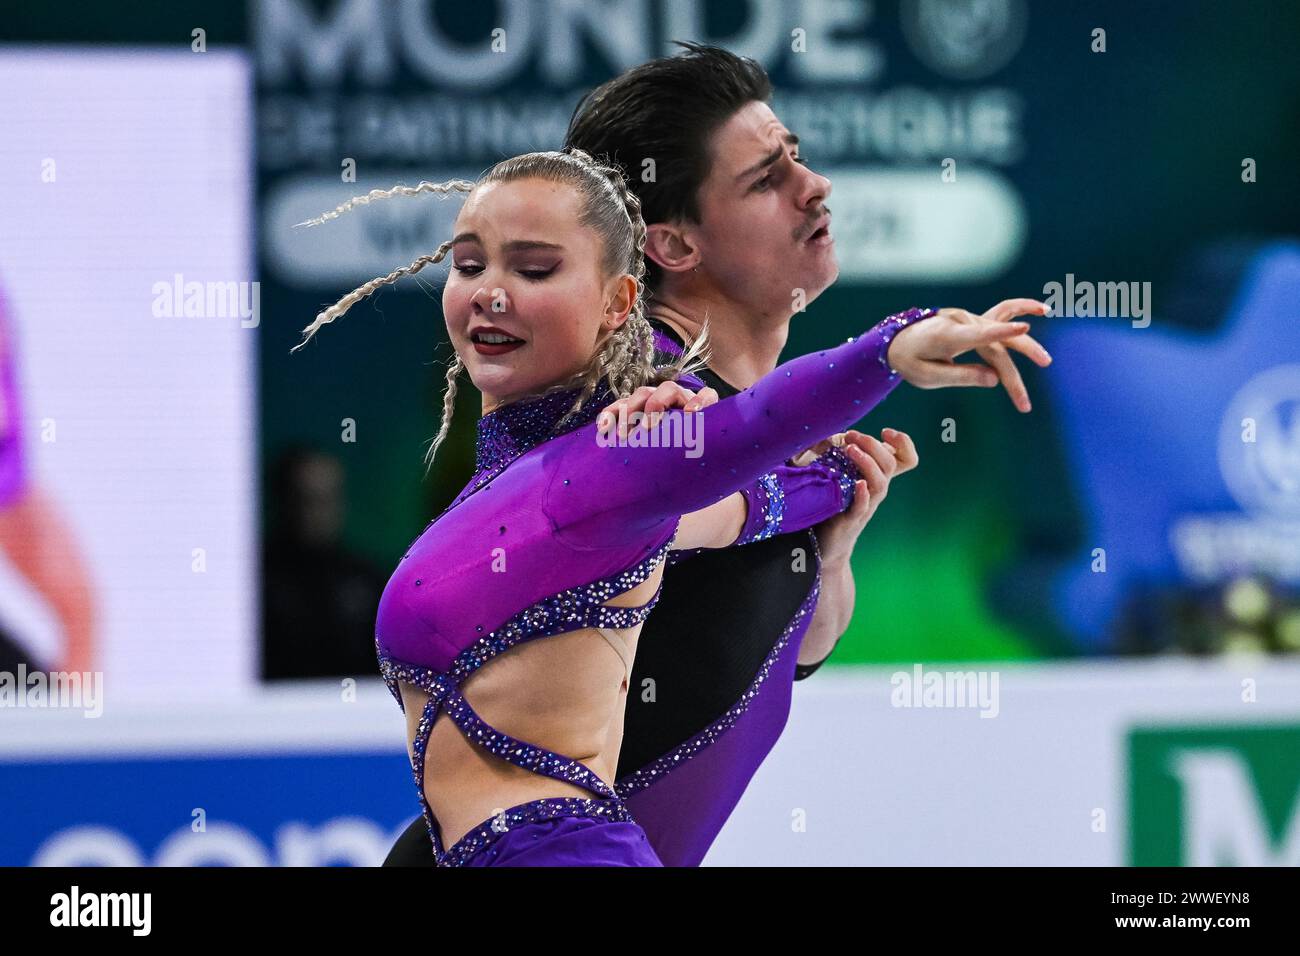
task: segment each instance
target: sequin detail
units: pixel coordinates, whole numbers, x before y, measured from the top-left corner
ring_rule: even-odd
[[[889,316],[876,326],[881,329],[881,338],[878,356],[879,362],[893,380],[899,377],[900,373],[893,369],[887,360],[888,349],[894,337],[904,328],[920,320],[931,317],[939,311],[934,308],[914,308]]]
[[[785,504],[784,489],[777,474],[773,472],[759,476],[756,487],[757,493],[752,496],[746,495],[750,508],[759,507],[761,515],[761,523],[753,531],[738,537],[733,546],[742,545],[767,539],[779,533],[785,512]],[[747,518],[746,526],[753,523]]]
[[[463,680],[489,660],[516,644],[585,627],[628,628],[643,621],[660,598],[662,583],[647,603],[634,607],[607,607],[604,602],[637,586],[648,579],[669,551],[676,533],[643,560],[617,575],[560,592],[521,611],[498,628],[465,649],[453,660],[449,673],[458,681]]]
[[[524,825],[566,817],[576,817],[598,819],[610,822],[635,822],[626,807],[620,799],[597,800],[571,797],[541,799],[510,808],[474,827],[444,854],[437,864],[444,867],[463,866],[473,857],[489,848],[510,830]]]
[[[463,696],[456,689],[449,689],[444,697],[442,709],[470,741],[507,762],[522,769],[563,782],[583,787],[608,799],[616,798],[616,794],[607,784],[582,763],[520,740],[495,729],[482,720]]]
[[[604,381],[567,421],[559,422],[576,400],[581,390],[573,389],[558,391],[533,400],[513,402],[482,416],[477,423],[476,448],[476,469],[482,471],[494,469],[509,463],[543,442],[595,420],[601,410],[615,400]]]
[[[836,472],[836,478],[841,494],[841,511],[848,510],[853,504],[855,482],[862,478],[861,472],[840,446],[833,446],[824,453],[818,457],[817,461],[829,467]]]
[[[701,732],[653,762],[616,782],[616,792],[625,800],[654,783],[659,778],[689,760],[714,743],[733,727],[762,689],[771,669],[792,636],[816,606],[821,587],[821,558],[815,535],[810,534],[815,562],[815,574],[813,586],[759,668],[753,681],[733,706]]]
[[[564,423],[560,421],[572,406],[580,393],[579,389],[557,391],[536,399],[513,402],[482,416],[477,423],[476,442],[476,472],[465,487],[447,507],[443,514],[456,507],[468,497],[486,487],[516,459],[539,444],[594,422],[604,408],[616,399],[603,379],[592,394]]]
[[[661,586],[647,603],[632,607],[609,607],[600,603],[634,588],[647,579],[670,550],[675,533],[641,562],[617,575],[563,591],[526,608],[457,656],[446,673],[392,658],[376,647],[380,672],[391,693],[404,711],[398,680],[408,682],[429,694],[420,718],[412,746],[412,771],[422,812],[438,864],[447,866],[451,854],[443,852],[436,824],[424,793],[424,764],[429,735],[439,714],[445,712],[468,739],[506,762],[541,775],[583,787],[607,801],[619,802],[616,792],[581,762],[504,734],[483,721],[459,691],[460,683],[499,653],[519,643],[588,626],[627,628],[642,622],[657,602]],[[590,808],[603,802],[567,797],[569,808],[587,808],[575,815],[594,815]],[[564,799],[538,802],[565,803]]]

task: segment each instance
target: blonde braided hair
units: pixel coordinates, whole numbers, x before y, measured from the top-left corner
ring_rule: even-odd
[[[534,395],[521,396],[514,401],[529,400],[559,391],[577,388],[580,393],[556,427],[568,420],[594,393],[603,378],[616,398],[624,398],[641,386],[674,380],[707,364],[709,352],[707,322],[685,353],[667,366],[654,365],[653,331],[644,313],[646,229],[639,199],[628,187],[619,167],[598,162],[582,150],[571,148],[561,152],[552,151],[524,154],[495,164],[476,184],[462,180],[378,189],[340,204],[333,210],[299,225],[318,225],[359,205],[400,195],[468,193],[481,184],[536,178],[567,183],[576,187],[585,199],[580,221],[598,230],[604,241],[604,270],[608,275],[631,274],[636,281],[636,297],[625,321],[608,336],[586,367],[573,376]],[[421,256],[405,266],[367,282],[319,313],[303,333],[303,340],[290,351],[301,349],[321,327],[343,316],[352,306],[381,287],[441,261],[452,246],[450,241],[442,243],[434,253]],[[463,360],[455,353],[447,371],[441,424],[426,455],[426,473],[450,428]]]

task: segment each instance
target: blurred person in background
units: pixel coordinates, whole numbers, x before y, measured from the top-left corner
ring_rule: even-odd
[[[297,678],[372,675],[378,666],[374,652],[373,627],[384,580],[376,567],[344,546],[342,535],[347,510],[343,468],[339,459],[308,447],[292,447],[281,454],[274,463],[271,483],[273,524],[265,549],[264,582],[263,678],[270,680]]]
[[[0,288],[0,549],[15,569],[45,601],[63,628],[64,644],[61,656],[53,661],[41,661],[4,622],[4,608],[0,604],[0,669],[14,672],[20,663],[29,668],[59,671],[90,671],[98,664],[95,645],[96,611],[92,583],[70,527],[63,521],[51,497],[30,479],[25,453],[17,370],[16,342],[3,292]]]

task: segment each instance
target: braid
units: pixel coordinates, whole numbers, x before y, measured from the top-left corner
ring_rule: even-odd
[[[382,286],[394,283],[400,278],[417,273],[427,265],[439,262],[443,259],[453,243],[446,241],[433,254],[420,256],[408,265],[397,269],[385,276],[370,280],[318,314],[313,321],[303,332],[303,340],[290,350],[291,353],[301,348],[309,341],[319,328],[340,318],[355,304]]]
[[[431,255],[420,256],[407,266],[397,269],[385,276],[370,280],[317,315],[313,321],[303,332],[303,341],[290,350],[291,354],[304,346],[320,327],[341,317],[356,303],[384,285],[391,284],[403,277],[415,274],[428,265],[440,262],[452,246],[450,241],[444,243]],[[453,192],[471,192],[476,184],[459,179],[438,183],[422,181],[413,187],[398,185],[385,190],[375,189],[363,196],[354,197],[320,216],[297,225],[319,225],[359,205],[364,205],[376,199],[386,199],[398,195],[411,196],[428,193],[444,196]]]
[[[359,205],[369,204],[372,200],[391,198],[398,195],[413,196],[423,193],[430,193],[442,196],[452,192],[470,192],[475,184],[462,180],[450,180],[442,183],[422,181],[413,187],[401,185],[395,186],[386,190],[374,189],[362,196],[354,197],[318,217],[294,225],[299,226],[320,225]]]
[[[605,378],[611,392],[619,397],[627,395],[644,385],[672,380],[704,364],[707,359],[707,327],[692,345],[688,353],[669,366],[655,367],[653,330],[645,314],[646,276],[645,253],[647,230],[642,214],[640,198],[629,188],[622,170],[616,166],[601,163],[582,150],[572,147],[567,152],[607,180],[626,213],[631,229],[630,261],[625,263],[636,284],[634,303],[625,321],[612,335],[581,377],[581,389],[573,405],[561,421],[565,421],[590,398],[601,379]]]
[[[352,198],[320,216],[297,225],[318,225],[374,200],[427,193],[442,196],[455,192],[470,192],[480,184],[537,175],[575,185],[585,194],[587,206],[583,221],[598,227],[607,246],[606,268],[632,275],[635,283],[634,301],[624,322],[610,334],[586,368],[570,378],[541,391],[540,396],[577,387],[578,396],[559,424],[563,424],[591,398],[603,378],[615,396],[624,397],[644,385],[673,380],[708,363],[708,321],[684,355],[668,366],[656,366],[653,331],[645,314],[646,274],[645,250],[647,235],[640,199],[629,187],[619,166],[599,162],[583,150],[572,148],[562,153],[533,153],[498,163],[478,184],[456,179],[440,183],[422,181],[413,187],[399,185]],[[452,245],[448,240],[432,254],[420,256],[406,266],[370,280],[316,315],[291,353],[303,347],[321,327],[343,316],[352,306],[376,290],[443,260]],[[457,353],[447,369],[441,425],[426,455],[426,475],[436,453],[449,433],[463,360]],[[626,217],[627,229],[616,211],[619,206]],[[515,402],[537,396],[520,396]],[[610,205],[611,196],[618,206]]]
[[[446,389],[444,395],[443,412],[439,430],[426,454],[426,478],[438,449],[448,434],[453,416],[458,384],[457,379],[464,366],[460,355],[453,350],[453,358],[446,374]]]

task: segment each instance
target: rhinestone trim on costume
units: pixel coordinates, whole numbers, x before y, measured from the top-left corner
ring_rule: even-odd
[[[881,342],[878,355],[879,362],[888,373],[891,379],[897,379],[900,373],[893,369],[887,361],[888,349],[894,337],[904,328],[920,320],[931,317],[936,314],[938,310],[934,308],[921,308],[915,307],[887,317],[876,327],[881,329]]]
[[[833,446],[816,459],[835,471],[841,494],[841,511],[847,510],[852,506],[855,482],[863,477],[858,468],[841,448],[837,446]]]
[[[608,799],[616,798],[615,792],[591,770],[579,761],[515,738],[494,728],[485,722],[459,692],[453,689],[447,693],[442,709],[470,741],[490,753],[521,769],[577,786],[583,787]]]
[[[675,535],[646,558],[617,575],[560,592],[521,611],[501,626],[465,649],[453,660],[449,673],[459,682],[497,655],[519,643],[584,627],[626,628],[642,622],[658,601],[662,588],[644,605],[632,607],[604,607],[603,602],[632,589],[649,578],[670,548]]]
[[[820,565],[821,559],[815,535],[811,535],[815,560],[815,576],[813,586],[759,668],[754,680],[731,708],[701,732],[651,763],[616,782],[616,791],[621,798],[626,799],[649,786],[662,776],[695,756],[714,743],[733,727],[759,693],[778,657],[802,622],[815,608],[821,589]]]
[[[767,473],[756,479],[759,492],[755,497],[761,497],[761,502],[750,500],[751,507],[757,505],[760,509],[762,523],[756,530],[747,536],[743,535],[734,542],[734,546],[760,541],[774,536],[780,531],[785,512],[784,489],[776,473]]]
[[[498,840],[512,829],[524,825],[567,817],[577,817],[599,819],[609,822],[635,822],[624,804],[618,799],[598,800],[570,797],[541,799],[510,808],[478,825],[459,840],[442,856],[436,865],[445,867],[464,866],[474,856],[488,850]]]
[[[634,566],[616,575],[560,592],[521,611],[497,629],[457,655],[447,673],[391,658],[376,647],[381,676],[404,712],[398,680],[405,680],[431,695],[424,706],[412,746],[412,771],[422,812],[438,865],[447,865],[431,809],[424,794],[424,758],[432,726],[443,710],[468,739],[506,762],[548,777],[584,787],[605,799],[564,798],[591,807],[620,801],[615,791],[581,762],[501,733],[481,719],[457,689],[461,681],[499,653],[521,642],[586,626],[631,627],[645,619],[658,600],[662,588],[643,606],[609,607],[599,603],[632,589],[646,580],[671,549],[675,534]],[[585,812],[573,815],[604,815]],[[461,852],[466,859],[471,851]]]

